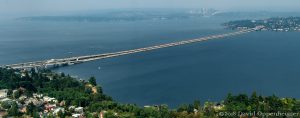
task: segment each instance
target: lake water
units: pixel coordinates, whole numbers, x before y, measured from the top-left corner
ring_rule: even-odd
[[[300,98],[300,90],[298,93],[300,78],[300,32],[254,32],[252,33],[227,38],[163,49],[90,62],[72,66],[60,68],[54,71],[63,72],[82,78],[87,78],[91,76],[95,76],[99,84],[104,88],[104,92],[122,103],[135,103],[139,105],[167,104],[172,107],[185,103],[191,103],[195,100],[208,101],[217,101],[221,100],[229,93],[245,93],[249,94],[255,91],[260,94],[266,95],[270,95],[274,94],[283,97],[291,97]],[[142,47],[188,39],[196,38],[214,34],[219,34],[233,31],[225,30],[219,24],[231,19],[227,18],[215,18],[205,18],[173,20],[150,21],[120,22],[44,22],[4,21],[0,23],[0,65],[7,64],[39,60],[111,52]]]

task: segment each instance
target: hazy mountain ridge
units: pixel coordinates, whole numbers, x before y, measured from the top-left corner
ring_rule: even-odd
[[[55,16],[35,16],[23,17],[17,18],[17,20],[30,21],[68,21],[87,22],[91,22],[112,21],[129,21],[150,20],[157,20],[178,19],[182,19],[194,17],[206,17],[213,16],[217,10],[209,9],[202,9],[198,10],[196,9],[194,10],[128,10],[103,12],[95,13],[95,12],[84,14],[75,15]]]
[[[78,14],[68,15],[46,16],[48,15],[42,16],[35,16],[23,17],[17,18],[17,20],[28,21],[47,21],[70,22],[94,22],[121,21],[131,21],[152,20],[159,20],[182,19],[194,18],[211,17],[223,17],[225,16],[230,18],[230,17],[238,19],[258,19],[274,17],[300,16],[300,12],[268,12],[264,11],[260,12],[228,12],[220,11],[213,9],[206,9],[201,9],[178,10],[142,10],[117,10],[97,12],[91,12]]]

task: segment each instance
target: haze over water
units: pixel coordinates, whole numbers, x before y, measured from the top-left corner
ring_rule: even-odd
[[[80,64],[72,66],[60,68],[54,71],[67,73],[82,78],[87,78],[91,76],[95,76],[99,84],[104,88],[104,92],[122,103],[135,103],[139,105],[167,104],[172,107],[184,103],[190,103],[194,100],[200,99],[202,101],[210,100],[215,101],[221,100],[229,93],[251,93],[255,91],[260,94],[267,95],[275,94],[284,97],[293,97],[300,98],[300,92],[294,91],[299,89],[300,63],[299,42],[300,32],[254,32],[248,34],[227,38],[158,50]],[[52,22],[24,21],[14,20],[1,22],[0,27],[0,65],[23,62],[56,58],[103,53],[137,48],[181,40],[190,39],[232,31],[224,29],[220,24],[230,20],[237,19],[223,15],[222,17],[213,17],[165,20],[124,21],[112,22]]]

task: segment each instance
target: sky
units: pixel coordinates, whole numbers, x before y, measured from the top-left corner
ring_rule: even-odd
[[[108,9],[131,8],[213,8],[218,10],[231,11],[252,11],[256,10],[265,11],[300,11],[300,0],[0,0],[0,14],[35,14],[52,13],[67,12],[82,11],[97,10]]]

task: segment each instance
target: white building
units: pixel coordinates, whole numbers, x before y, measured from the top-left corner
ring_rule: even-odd
[[[49,96],[44,96],[43,99],[45,102],[52,102],[57,103],[58,102],[55,98],[47,97]]]
[[[84,111],[83,112],[83,107],[78,107],[73,110],[77,113],[83,113]]]
[[[0,90],[0,99],[8,98],[7,97],[8,89],[4,89]]]
[[[59,107],[53,110],[53,115],[58,115],[59,112],[62,111],[60,112],[65,113],[65,109],[61,107]]]
[[[74,118],[78,118],[82,115],[80,114],[73,114],[72,117]]]
[[[35,98],[30,98],[26,100],[25,103],[27,105],[31,103],[35,104],[34,105],[39,107],[43,105],[44,102],[41,100],[39,100]]]

